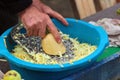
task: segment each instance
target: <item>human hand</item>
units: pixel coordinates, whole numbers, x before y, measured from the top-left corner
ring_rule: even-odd
[[[42,12],[41,12],[35,7],[31,5],[31,6],[19,14],[20,16],[20,18],[23,24],[24,24],[27,31],[28,36],[39,36],[43,38],[44,37],[46,32],[46,28],[51,32],[58,43],[62,42],[61,41],[61,38],[59,32],[58,32],[56,27],[55,26],[52,22],[49,16],[46,14]]]
[[[41,2],[40,0],[33,0],[33,4],[32,5],[39,9],[39,11],[43,12],[52,17],[57,19],[63,23],[64,25],[68,25],[68,23],[61,14],[60,14],[49,7]]]

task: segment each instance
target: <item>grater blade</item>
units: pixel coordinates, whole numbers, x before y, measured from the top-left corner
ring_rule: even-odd
[[[31,52],[38,53],[41,51],[41,38],[37,36],[28,36],[26,35],[26,31],[22,24],[19,24],[13,28],[10,34],[11,34],[11,36],[14,41],[15,42],[24,48],[28,53],[33,53]]]

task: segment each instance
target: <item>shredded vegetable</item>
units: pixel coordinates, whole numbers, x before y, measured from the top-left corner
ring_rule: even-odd
[[[68,41],[72,44],[67,45],[66,48],[69,47],[71,48],[63,55],[55,56],[53,56],[49,55],[44,52],[44,51],[40,53],[35,54],[35,53],[30,54],[31,56],[28,55],[28,54],[21,46],[17,45],[15,47],[13,50],[12,54],[18,58],[23,60],[37,64],[46,64],[44,65],[51,64],[60,64],[62,66],[61,64],[68,63],[72,64],[73,63],[78,60],[82,59],[91,54],[96,50],[97,46],[88,44],[89,43],[81,43],[76,39],[78,38],[73,39],[75,38],[70,38],[69,35],[61,33],[62,39],[62,40],[65,44],[65,41]],[[72,51],[69,51],[70,50]]]

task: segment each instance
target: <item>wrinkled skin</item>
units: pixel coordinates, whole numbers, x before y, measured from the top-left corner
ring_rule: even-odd
[[[44,4],[38,0],[33,0],[33,1],[32,5],[23,11],[22,12],[21,11],[19,15],[22,22],[24,24],[27,31],[28,36],[39,36],[43,38],[44,38],[46,34],[44,33],[46,33],[46,29],[48,29],[52,34],[58,43],[62,42],[61,41],[61,38],[59,33],[57,29],[51,20],[50,17],[53,17],[61,21],[64,25],[68,25],[67,21],[65,20],[63,16],[60,15],[60,14],[53,10],[49,7]]]

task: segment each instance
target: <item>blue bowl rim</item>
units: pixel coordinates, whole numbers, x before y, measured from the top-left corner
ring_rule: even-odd
[[[109,42],[108,43],[108,38],[106,32],[102,29],[100,29],[104,31],[99,35],[102,37],[106,37],[106,40],[102,40],[101,39],[100,44],[96,50],[91,54],[84,58],[74,62],[72,64],[68,63],[63,64],[63,67],[62,67],[58,64],[51,65],[37,64],[32,63],[24,61],[15,57],[14,57],[6,48],[4,52],[5,52],[4,58],[5,56],[6,60],[7,58],[9,62],[16,65],[17,66],[21,67],[22,68],[30,69],[31,70],[44,71],[48,71],[53,72],[66,70],[71,69],[77,68],[82,66],[82,65],[91,61],[91,63],[93,59],[94,61],[94,57],[95,59],[98,55],[102,54],[101,53],[105,48],[108,44]],[[94,28],[94,26],[90,24],[88,24],[88,23],[81,20],[78,20],[77,22],[83,23],[84,24],[90,27],[98,30],[99,33],[101,31],[97,28]],[[7,30],[0,36],[4,38],[4,36],[7,36],[11,30],[13,28],[11,28]],[[67,18],[66,19],[67,21],[71,21],[73,22],[75,21],[76,23],[76,20],[77,19]]]

